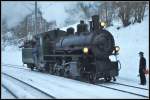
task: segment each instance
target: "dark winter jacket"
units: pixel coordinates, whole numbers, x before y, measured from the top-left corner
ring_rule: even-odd
[[[38,49],[35,47],[33,47],[32,52],[33,55],[37,55],[38,53]]]
[[[144,57],[141,57],[140,59],[139,68],[139,72],[141,72],[146,69],[146,61]]]

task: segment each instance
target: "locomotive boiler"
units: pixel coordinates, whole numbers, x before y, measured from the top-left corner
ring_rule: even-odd
[[[108,57],[112,55],[117,56],[118,54],[119,47],[115,46],[115,42],[113,37],[111,33],[103,28],[103,26],[99,25],[99,18],[97,15],[93,15],[95,16],[92,16],[92,21],[90,21],[90,29],[89,31],[86,23],[85,25],[84,21],[82,21],[77,26],[77,33],[76,31],[75,33],[73,28],[69,28],[68,27],[67,32],[60,30],[56,30],[45,33],[38,35],[35,36],[37,40],[38,54],[37,59],[38,57],[38,61],[36,64],[35,62],[25,63],[28,64],[30,68],[31,66],[41,70],[45,70],[52,74],[58,75],[66,77],[76,78],[82,80],[87,80],[91,82],[96,82],[99,78],[103,78],[107,81],[109,81],[113,78],[118,75],[119,70],[118,65],[118,60],[114,61],[111,61]],[[26,49],[28,48],[23,48]]]

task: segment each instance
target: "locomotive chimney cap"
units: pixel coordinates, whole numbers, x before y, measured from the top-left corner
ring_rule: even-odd
[[[95,18],[99,18],[99,15],[94,15],[93,14],[92,19]]]

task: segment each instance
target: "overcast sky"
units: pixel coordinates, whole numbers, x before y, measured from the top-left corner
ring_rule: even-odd
[[[20,22],[24,19],[26,15],[31,13],[34,9],[34,1],[2,1],[2,18],[6,18],[7,22],[9,28],[13,27],[19,24],[19,22]],[[40,7],[40,9],[41,9],[43,13],[43,17],[48,21],[56,20],[58,22],[56,23],[61,25],[64,21],[67,15],[65,12],[64,7],[71,7],[71,5],[77,3],[74,1],[75,2],[71,1],[38,1],[38,7]]]

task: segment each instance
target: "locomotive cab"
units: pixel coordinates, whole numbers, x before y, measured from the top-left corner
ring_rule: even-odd
[[[45,63],[49,61],[49,57],[46,55],[51,55],[53,50],[52,50],[53,48],[54,42],[55,44],[54,40],[59,40],[59,38],[66,35],[66,32],[58,29],[56,30],[54,30],[43,33],[38,34],[33,37],[36,39],[36,46],[35,46],[37,50],[37,62],[34,61],[33,52],[33,47],[32,40],[29,41],[30,43],[29,42],[27,47],[26,45],[23,49],[22,47],[22,60],[25,65],[26,63],[29,68],[37,67],[40,63],[41,62]]]

